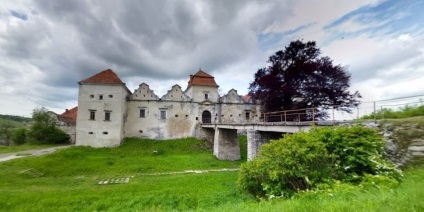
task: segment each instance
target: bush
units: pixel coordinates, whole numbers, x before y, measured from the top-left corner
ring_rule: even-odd
[[[43,108],[37,108],[33,110],[32,117],[34,124],[31,126],[30,135],[31,138],[38,143],[47,143],[51,144],[66,143],[70,141],[70,136],[56,126],[57,121],[55,117],[49,113],[49,112],[46,108],[42,107]]]
[[[337,180],[353,182],[360,182],[362,178],[365,174],[378,175],[390,175],[399,180],[401,179],[401,174],[394,168],[393,164],[386,160],[384,149],[385,144],[380,134],[376,130],[367,128],[363,126],[354,126],[350,127],[321,128],[310,131],[310,135],[318,138],[321,142],[325,143],[328,153],[335,156],[336,160],[335,167],[337,171],[335,176]]]
[[[51,128],[45,138],[46,143],[53,144],[69,143],[70,137],[69,135],[62,130],[56,127],[52,128]]]
[[[424,116],[424,105],[418,106],[417,105],[413,106],[409,105],[405,105],[404,107],[401,107],[397,110],[396,110],[389,108],[384,108],[375,112],[371,113],[372,114],[362,116],[361,119],[374,119],[374,117],[377,119],[396,119],[412,117],[419,116]]]
[[[332,164],[334,159],[327,151],[324,144],[316,138],[305,132],[301,132],[291,135],[287,134],[283,139],[273,141],[269,144],[264,144],[262,148],[255,159],[246,163],[241,166],[238,184],[241,189],[246,190],[255,195],[261,197],[284,196],[288,197],[298,190],[303,190],[312,188],[330,178],[334,171]]]
[[[20,145],[26,143],[27,139],[27,130],[24,128],[18,128],[20,129],[16,129],[13,133],[12,136],[12,140],[15,146],[16,145]]]
[[[308,132],[301,132],[290,135],[288,134],[283,138],[264,145],[255,159],[246,163],[241,166],[238,184],[240,189],[248,191],[258,197],[272,197],[279,196],[290,197],[295,193],[302,190],[320,189],[324,187],[331,187],[336,182],[355,184],[361,183],[364,179],[370,179],[370,176],[382,176],[382,179],[389,179],[398,182],[402,179],[402,173],[384,158],[384,143],[380,135],[374,130],[361,126],[356,126],[352,127],[316,128]]]
[[[57,127],[53,126],[41,126],[33,125],[31,128],[30,135],[31,137],[35,142],[43,144],[44,143],[51,144],[68,143],[71,137],[62,130]]]

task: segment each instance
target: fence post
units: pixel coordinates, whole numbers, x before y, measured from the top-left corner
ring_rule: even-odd
[[[373,108],[374,112],[373,111],[374,115],[374,123],[377,124],[376,113],[376,103],[374,100],[373,104]]]
[[[286,111],[284,111],[284,121],[287,126],[287,122]]]
[[[357,119],[359,119],[359,107],[357,107]]]
[[[383,106],[381,106],[382,118],[383,121],[384,119],[384,113]]]
[[[315,123],[315,108],[312,108],[312,113],[313,123]]]
[[[333,123],[333,127],[335,124],[335,112],[334,111],[335,107],[333,105],[332,109]]]

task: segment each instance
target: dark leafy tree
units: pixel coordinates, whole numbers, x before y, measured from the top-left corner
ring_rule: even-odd
[[[269,67],[262,68],[257,71],[254,76],[254,80],[249,87],[249,93],[255,100],[259,100],[262,104],[266,112],[307,108],[314,108],[319,107],[322,109],[314,113],[315,118],[323,118],[327,117],[325,110],[333,106],[342,111],[351,112],[351,107],[360,104],[357,99],[361,97],[358,91],[352,94],[348,91],[350,78],[349,74],[346,66],[334,65],[332,60],[328,57],[320,57],[321,54],[314,41],[305,42],[299,40],[291,42],[284,50],[278,51],[269,57],[268,63],[270,63]],[[310,115],[304,118],[311,118]]]
[[[29,136],[35,141],[39,143],[65,143],[69,142],[69,135],[62,130],[57,127],[57,118],[49,112],[46,108],[42,107],[43,108],[37,108],[33,110],[32,117],[33,123],[30,129]]]

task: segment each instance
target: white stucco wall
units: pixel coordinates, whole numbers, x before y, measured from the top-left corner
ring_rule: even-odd
[[[238,95],[236,90],[232,89],[220,99],[221,103],[221,109],[220,107],[221,112],[220,123],[254,123],[259,121],[260,114],[260,110],[257,105],[249,103],[243,102],[242,96]]]
[[[110,147],[119,145],[124,137],[123,131],[124,121],[124,117],[126,113],[126,97],[128,93],[124,86],[120,85],[104,85],[98,84],[94,85],[87,84],[79,86],[78,110],[76,130],[76,145],[83,145],[97,147]],[[105,112],[110,111],[110,121],[105,121]],[[95,120],[90,120],[90,112],[91,110],[95,111]],[[99,95],[103,95],[103,99],[99,99]]]
[[[78,105],[78,111],[76,131],[76,145],[84,145],[96,147],[107,147],[119,145],[124,137],[136,137],[158,139],[164,139],[181,138],[195,136],[195,131],[202,122],[202,114],[206,111],[211,112],[211,123],[246,123],[257,122],[260,116],[259,105],[244,102],[242,98],[238,95],[236,90],[230,90],[228,94],[219,99],[218,90],[216,87],[200,86],[193,86],[184,93],[179,85],[175,85],[163,96],[159,98],[149,87],[146,83],[141,83],[133,94],[129,94],[125,87],[120,85],[80,85]],[[111,111],[111,121],[105,121],[104,119],[105,111]],[[96,120],[90,120],[90,111],[95,109],[96,113]],[[161,111],[165,111],[166,115],[165,119],[161,119]],[[245,112],[249,111],[250,115],[249,119],[246,119]],[[141,117],[140,110],[144,110],[144,116]],[[208,93],[208,99],[205,99],[205,93]],[[99,95],[103,95],[103,99],[99,100]],[[187,94],[191,94],[192,98]]]
[[[208,99],[213,102],[218,102],[219,96],[217,87],[207,86],[192,85],[186,92],[187,95],[191,98],[193,102],[202,102],[206,100],[205,97],[205,93],[208,93]]]
[[[180,138],[193,136],[193,132],[196,122],[196,117],[194,111],[197,111],[196,105],[192,104],[188,101],[184,102],[166,101],[167,100],[161,101],[132,100],[128,102],[128,118],[125,127],[126,137],[140,137],[157,139],[176,138]],[[161,111],[166,111],[166,119],[161,119]],[[145,117],[140,117],[140,110],[145,110]]]

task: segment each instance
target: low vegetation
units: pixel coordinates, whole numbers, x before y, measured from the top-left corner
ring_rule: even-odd
[[[337,189],[331,188],[317,192],[308,192],[297,195],[288,200],[276,198],[270,201],[259,201],[253,196],[238,189],[236,183],[239,173],[235,171],[218,172],[217,170],[225,168],[238,168],[244,161],[219,161],[213,155],[206,142],[192,138],[160,141],[130,138],[124,141],[123,145],[115,148],[104,148],[76,147],[60,150],[52,154],[38,157],[28,157],[0,163],[0,191],[0,209],[6,211],[162,211],[189,210],[212,211],[374,211],[423,211],[424,185],[424,168],[418,168],[407,171],[405,181],[397,187],[378,187],[370,183],[363,183],[361,187],[341,186]],[[98,181],[129,177],[129,182],[125,184],[115,184],[99,185]],[[148,175],[155,173],[166,173],[185,170],[216,170],[204,173],[195,173]],[[241,136],[242,144],[245,148],[246,136]]]
[[[249,192],[258,197],[264,197],[268,198],[281,197],[289,198],[299,192],[313,190],[318,191],[336,187],[340,184],[355,185],[361,185],[361,183],[376,182],[386,185],[394,185],[401,181],[403,174],[384,158],[384,143],[377,131],[361,126],[352,127],[322,128],[317,128],[307,132],[303,132],[287,135],[283,138],[264,145],[255,159],[242,165],[238,182],[240,188]]]
[[[369,115],[362,116],[361,119],[375,119],[373,118],[380,119],[400,119],[418,116],[424,116],[424,105],[416,106],[407,105],[404,107],[402,107],[397,110],[396,110],[389,108],[383,108],[383,109],[376,112],[374,112]]]
[[[7,146],[14,146],[21,145],[26,143],[35,144],[59,144],[68,143],[70,138],[68,134],[67,134],[57,126],[57,118],[50,114],[46,108],[42,107],[43,108],[34,108],[32,115],[32,119],[18,116],[4,115],[0,115],[0,145]],[[29,124],[30,120],[33,123]]]
[[[18,116],[4,115],[0,115],[0,145],[13,145],[14,143],[13,137],[15,133],[15,131],[19,129],[23,129],[27,126],[29,121],[28,118],[26,118]]]

